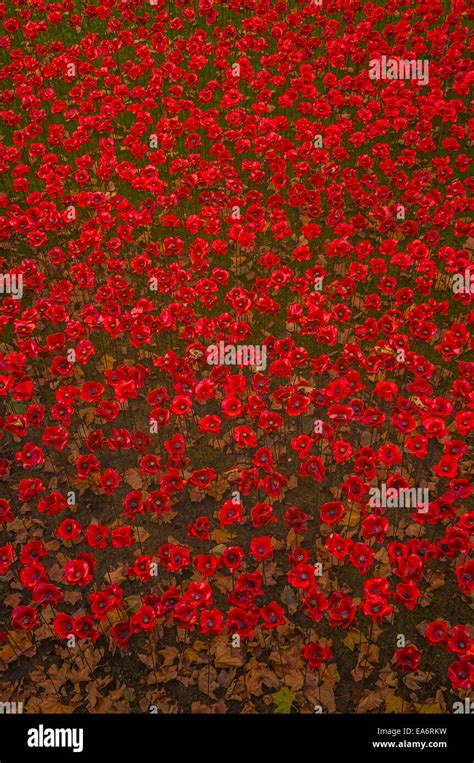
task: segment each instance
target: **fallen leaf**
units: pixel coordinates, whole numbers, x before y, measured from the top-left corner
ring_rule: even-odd
[[[291,713],[291,709],[293,705],[295,699],[295,695],[287,686],[283,686],[280,691],[272,695],[276,708],[273,713],[280,714],[287,714]]]

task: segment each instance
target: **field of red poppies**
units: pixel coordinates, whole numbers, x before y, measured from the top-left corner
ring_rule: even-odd
[[[473,284],[470,157],[469,9],[466,0],[171,0],[9,0],[0,3],[0,662],[0,701],[21,703],[26,713],[457,713],[469,711],[474,665],[469,625],[474,572],[470,551],[474,518],[470,482],[474,425]]]

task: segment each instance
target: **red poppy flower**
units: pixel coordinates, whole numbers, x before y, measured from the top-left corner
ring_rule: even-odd
[[[283,608],[274,601],[271,601],[268,605],[264,605],[260,611],[260,615],[263,622],[263,628],[268,629],[272,629],[285,624],[286,620]]]
[[[345,511],[344,507],[342,503],[338,501],[333,501],[324,504],[321,506],[320,511],[321,522],[331,525],[336,524],[344,515]]]
[[[62,639],[67,639],[71,635],[73,635],[74,627],[74,618],[66,613],[60,613],[54,618],[53,628],[55,633]]]
[[[244,551],[240,547],[232,546],[225,549],[222,556],[222,563],[228,570],[232,572],[236,572],[240,567],[242,563],[244,556]]]
[[[330,596],[329,603],[330,618],[329,623],[332,627],[342,626],[345,630],[351,625],[356,615],[357,609],[350,597],[339,591],[334,593]]]
[[[68,585],[75,585],[84,586],[91,582],[93,578],[90,565],[87,561],[78,559],[67,562],[64,566],[64,578]]]
[[[12,614],[12,626],[14,630],[19,631],[23,630],[29,631],[39,626],[39,622],[37,616],[37,611],[33,607],[27,606],[18,606],[13,609]]]
[[[80,640],[90,638],[93,642],[97,640],[100,636],[99,632],[94,628],[93,618],[88,614],[82,617],[77,617],[74,622],[74,635]]]
[[[108,632],[121,649],[124,650],[128,648],[128,643],[132,632],[128,621],[120,621],[111,627]]]
[[[315,579],[315,572],[314,567],[309,564],[303,563],[299,563],[293,567],[288,576],[288,581],[293,587],[300,588],[304,590],[308,589],[314,585]]]
[[[417,671],[422,657],[422,652],[412,645],[398,648],[395,652],[395,658],[397,666],[401,668],[403,672],[410,671]]]
[[[473,660],[467,657],[463,657],[449,666],[448,671],[448,677],[451,682],[453,689],[457,690],[461,689],[467,691],[473,690],[474,682],[474,665]]]
[[[225,625],[230,634],[237,633],[242,638],[252,638],[257,621],[257,616],[251,610],[236,607],[230,610]]]
[[[198,538],[204,541],[209,540],[210,524],[210,519],[206,516],[200,516],[193,522],[188,525],[188,533],[189,537]]]
[[[472,641],[467,627],[463,625],[458,625],[450,630],[446,645],[449,651],[457,653],[461,655],[471,651]]]
[[[200,625],[200,631],[203,635],[210,636],[217,636],[222,632],[224,628],[223,624],[224,618],[223,614],[216,608],[212,608],[210,609],[203,609],[200,614],[199,627]]]
[[[219,517],[221,528],[226,527],[243,521],[244,516],[242,507],[240,503],[236,503],[232,500],[228,500],[222,505],[219,512]]]
[[[312,456],[304,461],[301,466],[299,473],[301,477],[311,476],[315,482],[323,482],[326,472],[325,468],[320,457]]]
[[[273,550],[271,538],[267,536],[261,536],[256,538],[252,539],[250,546],[250,554],[258,561],[262,561],[266,559],[273,559]]]
[[[58,602],[62,599],[64,595],[57,586],[44,582],[40,581],[33,587],[32,599],[33,603],[45,606],[52,604],[53,606],[57,606]]]
[[[333,657],[332,651],[328,646],[324,646],[318,642],[310,642],[303,646],[302,651],[303,658],[307,661],[308,665],[311,669],[318,669],[322,663],[330,661]]]
[[[448,633],[448,627],[445,621],[440,620],[436,620],[429,623],[424,633],[425,639],[432,645],[436,644],[440,644],[444,645],[446,641]]]

